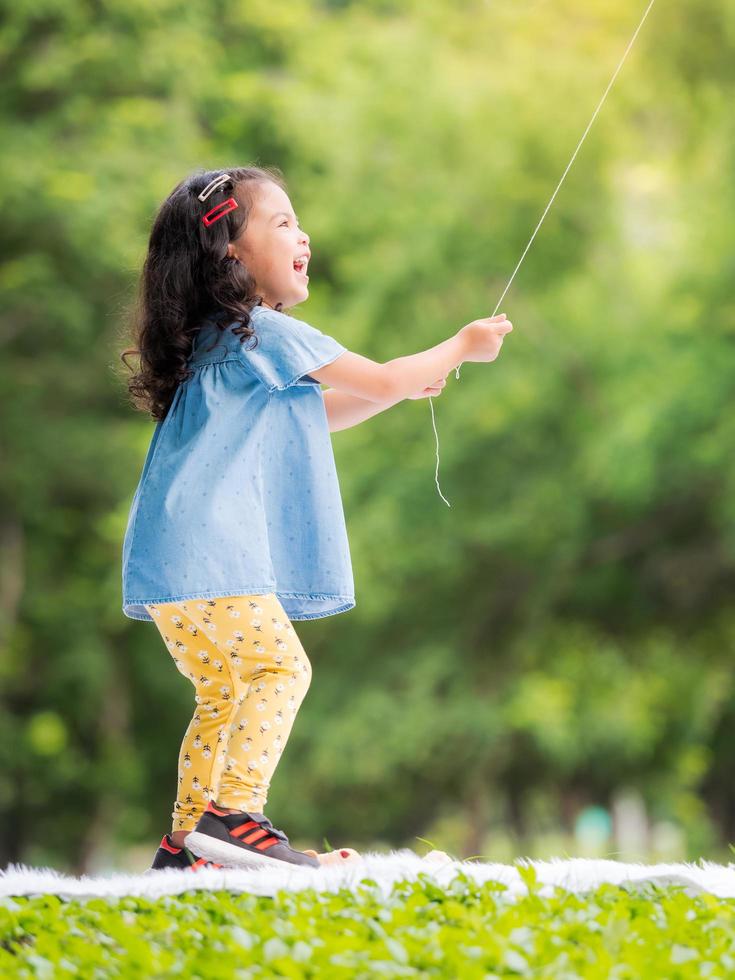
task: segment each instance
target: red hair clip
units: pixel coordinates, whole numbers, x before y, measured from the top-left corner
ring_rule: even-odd
[[[205,226],[209,226],[231,211],[238,207],[238,203],[234,198],[230,197],[213,208],[201,218]]]

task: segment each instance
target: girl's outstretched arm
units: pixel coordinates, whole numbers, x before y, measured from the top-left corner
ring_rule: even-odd
[[[330,432],[336,431],[354,426],[379,413],[393,406],[403,399],[394,399],[379,403],[334,389],[328,389],[323,395]],[[446,385],[445,378],[440,378],[417,394],[409,397],[415,399],[439,396]]]
[[[405,398],[414,397],[425,388],[432,385],[437,378],[443,378],[454,368],[468,358],[470,350],[465,336],[461,332],[425,351],[392,359],[384,363],[377,362],[352,351],[345,351],[328,364],[309,372],[310,377],[340,391],[387,407],[386,402],[393,404]]]
[[[346,349],[326,365],[308,372],[310,377],[337,390],[324,393],[331,431],[350,427],[390,407],[403,399],[424,397],[440,392],[448,373],[466,360],[488,362],[497,359],[504,335],[512,330],[512,325],[503,314],[476,320],[462,328],[459,332],[429,349],[381,363]]]
[[[381,412],[393,406],[403,399],[396,399],[377,402],[355,396],[335,388],[331,388],[323,392],[324,401],[329,425],[329,431],[333,432],[352,427]]]

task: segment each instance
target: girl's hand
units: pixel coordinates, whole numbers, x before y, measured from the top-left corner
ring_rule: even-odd
[[[465,349],[464,360],[472,362],[490,362],[495,360],[500,352],[504,336],[513,329],[511,323],[503,313],[494,317],[478,319],[464,326],[457,334],[463,339]]]
[[[438,395],[446,385],[446,380],[442,378],[432,383],[432,384],[416,394],[408,396],[411,399],[416,399]]]

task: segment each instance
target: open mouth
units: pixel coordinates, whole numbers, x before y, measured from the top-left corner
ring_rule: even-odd
[[[293,265],[296,272],[301,275],[305,278],[309,278],[305,271],[309,262],[305,259],[299,259],[294,261]]]

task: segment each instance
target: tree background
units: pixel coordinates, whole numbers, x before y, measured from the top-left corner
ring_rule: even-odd
[[[417,836],[462,856],[512,857],[593,853],[628,860],[728,858],[735,831],[733,770],[735,590],[735,300],[735,116],[735,4],[730,0],[686,0],[655,6],[502,306],[515,327],[494,364],[465,364],[434,403],[440,447],[441,500],[434,481],[435,441],[427,400],[408,401],[333,438],[351,544],[358,606],[348,614],[295,624],[313,665],[313,681],[272,784],[268,815],[298,846],[423,847]],[[382,361],[433,346],[476,317],[490,315],[644,10],[642,2],[385,0],[57,2],[4,2],[0,41],[5,80],[0,108],[3,213],[0,324],[2,412],[0,503],[0,858],[79,871],[146,867],[170,820],[179,743],[193,710],[193,689],[177,672],[154,626],[126,619],[121,610],[120,561],[125,522],[154,424],[129,405],[119,353],[129,342],[126,319],[154,213],[174,185],[193,168],[253,163],[279,166],[311,244],[310,299],[292,311],[363,355]]]

